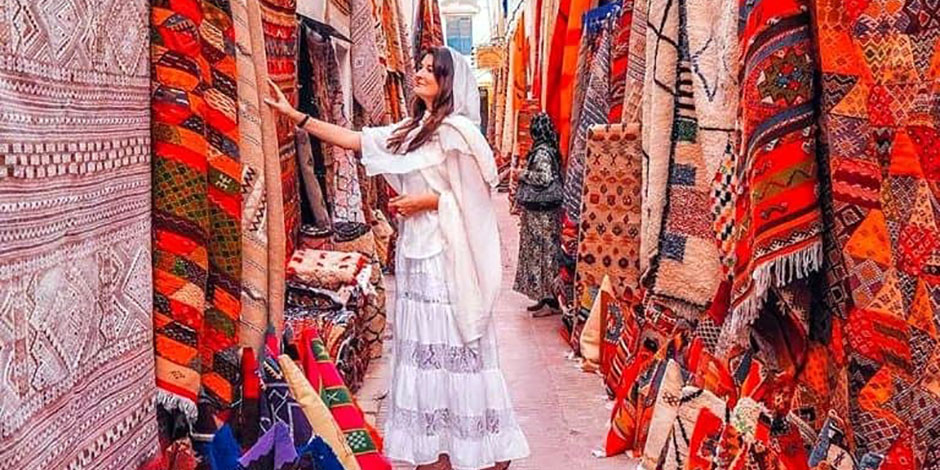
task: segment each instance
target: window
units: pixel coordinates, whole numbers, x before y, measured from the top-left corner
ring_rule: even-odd
[[[471,54],[473,45],[472,36],[472,21],[470,17],[463,16],[459,17],[448,17],[446,21],[446,28],[447,36],[446,41],[448,46],[460,52],[465,55]]]

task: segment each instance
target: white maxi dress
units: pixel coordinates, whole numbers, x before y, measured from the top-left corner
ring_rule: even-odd
[[[434,138],[422,147],[405,155],[391,153],[385,143],[395,126],[363,130],[362,162],[370,175],[381,174],[400,195],[417,195],[435,191],[440,197],[439,210],[420,213],[401,220],[396,269],[397,297],[392,321],[394,366],[387,406],[389,411],[385,431],[385,452],[390,459],[416,465],[432,464],[446,453],[454,470],[476,470],[490,467],[497,463],[521,459],[529,455],[528,443],[514,415],[509,391],[499,367],[495,325],[488,319],[500,280],[499,240],[490,189],[481,170],[481,162],[466,138],[470,121],[451,116],[440,128]]]

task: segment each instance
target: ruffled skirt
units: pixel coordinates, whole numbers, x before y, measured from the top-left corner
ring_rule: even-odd
[[[496,463],[521,459],[529,455],[528,444],[514,415],[507,385],[499,368],[495,329],[492,321],[477,350],[464,346],[454,317],[455,312],[449,298],[445,277],[443,253],[426,259],[410,259],[400,256],[397,260],[397,298],[393,321],[394,341],[393,350],[394,362],[385,433],[385,451],[390,459],[416,465],[434,464],[442,454],[447,454],[454,470],[476,470],[491,467]]]

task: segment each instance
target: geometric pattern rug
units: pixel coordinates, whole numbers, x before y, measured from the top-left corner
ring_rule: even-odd
[[[226,407],[235,401],[239,380],[237,348],[241,285],[241,166],[238,160],[238,125],[233,26],[231,12],[205,1],[195,12],[174,2],[153,0],[151,12],[152,28],[151,40],[153,137],[154,313],[156,372],[160,403],[168,410],[181,410],[193,421],[196,417],[196,402],[204,391],[218,407]]]
[[[621,124],[607,126],[592,126],[588,135],[588,147],[584,175],[584,187],[576,273],[576,299],[589,289],[599,287],[604,276],[610,276],[616,298],[631,297],[636,294],[639,278],[639,237],[641,170],[641,154],[638,147],[637,127],[628,128]]]
[[[828,215],[835,246],[828,246],[830,305],[836,315],[830,351],[841,365],[836,386],[845,394],[838,413],[852,433],[859,457],[883,459],[882,468],[940,468],[940,346],[940,202],[940,124],[931,104],[940,99],[937,84],[940,61],[940,6],[935,2],[910,1],[897,3],[875,0],[848,7],[833,1],[816,2],[815,25],[818,32],[823,94],[821,102],[829,151],[826,159],[833,202]]]
[[[136,468],[158,452],[155,409],[150,238],[150,156],[149,3],[145,0],[96,0],[50,4],[40,0],[3,0],[0,11],[0,281],[0,469],[93,468]]]

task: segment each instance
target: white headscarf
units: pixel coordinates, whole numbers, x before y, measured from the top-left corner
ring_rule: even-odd
[[[498,184],[498,172],[492,150],[479,128],[481,124],[480,101],[479,86],[473,69],[469,61],[464,55],[449,47],[445,47],[452,57],[453,67],[453,113],[443,121],[459,132],[470,149],[470,153],[476,160],[483,177],[486,182],[494,187]],[[444,129],[445,135],[448,130]]]
[[[480,97],[478,85],[473,69],[465,56],[452,48],[448,47],[446,49],[450,54],[452,58],[454,68],[453,73],[453,93],[454,115],[465,117],[478,126],[481,124],[480,105]]]

